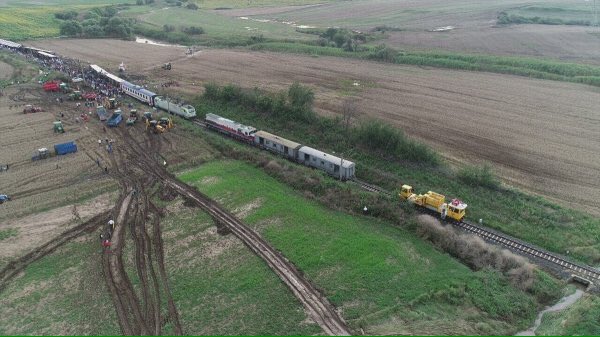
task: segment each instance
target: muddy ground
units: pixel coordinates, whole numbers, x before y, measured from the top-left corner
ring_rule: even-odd
[[[409,135],[425,142],[441,152],[453,162],[477,163],[491,162],[498,173],[511,184],[545,196],[562,204],[600,214],[600,207],[594,200],[600,199],[600,157],[596,154],[600,144],[600,115],[596,106],[600,98],[600,90],[590,86],[552,81],[529,79],[516,76],[394,65],[346,59],[302,56],[238,50],[205,50],[187,58],[179,48],[151,46],[129,42],[106,40],[52,40],[35,42],[34,45],[55,50],[76,58],[90,57],[90,61],[105,65],[123,61],[141,69],[148,67],[140,64],[158,64],[169,61],[173,62],[173,70],[169,72],[149,69],[141,72],[153,83],[160,83],[170,80],[178,81],[181,86],[175,89],[188,94],[195,94],[202,91],[201,84],[210,81],[221,83],[237,83],[245,87],[257,87],[273,91],[287,88],[294,80],[309,85],[316,91],[316,110],[325,115],[339,114],[343,97],[351,89],[358,98],[358,105],[362,118],[380,118],[400,127]],[[103,53],[102,50],[127,50],[127,53]],[[141,54],[149,55],[143,61],[136,63]],[[358,86],[350,85],[356,81]]]
[[[38,84],[29,84],[24,86],[10,87],[4,90],[4,95],[0,97],[0,116],[4,122],[0,125],[0,147],[0,164],[9,165],[8,171],[0,172],[0,192],[13,197],[13,201],[2,205],[2,213],[0,217],[0,228],[4,227],[5,220],[85,200],[96,195],[100,191],[105,191],[110,188],[111,182],[95,162],[100,151],[97,141],[86,124],[76,120],[81,113],[88,111],[82,106],[77,108],[75,102],[64,101],[61,105],[55,101],[57,94],[43,92]],[[33,162],[32,158],[39,148],[46,148],[53,153],[55,144],[62,143],[74,140],[80,150],[76,153],[53,157]],[[27,103],[43,108],[43,112],[23,114],[23,108]],[[61,134],[53,132],[53,122],[57,120],[62,120],[65,132]]]

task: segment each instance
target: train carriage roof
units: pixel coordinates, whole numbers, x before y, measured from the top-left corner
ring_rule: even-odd
[[[295,149],[299,148],[302,145],[300,144],[292,141],[267,132],[265,131],[256,131],[255,136],[261,137],[263,138],[290,148]]]
[[[338,164],[343,160],[340,158],[326,153],[307,146],[302,146],[299,150],[300,153],[304,153],[309,155],[334,164]],[[341,166],[345,168],[352,168],[355,164],[351,161],[344,159]]]
[[[20,48],[22,45],[8,40],[0,39],[0,45],[2,45],[11,48]]]
[[[132,89],[137,91],[139,93],[152,97],[152,96],[156,96],[157,94],[146,89],[141,86],[133,84],[129,82],[125,81],[123,81],[122,84],[124,86]]]

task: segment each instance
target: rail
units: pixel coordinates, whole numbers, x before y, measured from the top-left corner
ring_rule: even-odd
[[[479,236],[488,241],[505,247],[521,254],[542,260],[560,269],[567,270],[592,281],[600,281],[600,270],[594,268],[586,265],[569,261],[565,258],[549,252],[541,248],[513,237],[482,226],[469,223],[465,221],[459,222],[446,221],[464,231],[472,233]],[[376,185],[368,183],[356,178],[349,180],[369,192],[382,194],[393,197],[394,193]],[[199,120],[194,120],[193,123],[202,127],[206,127],[206,123]]]

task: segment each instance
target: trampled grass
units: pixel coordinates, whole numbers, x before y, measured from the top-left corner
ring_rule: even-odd
[[[258,231],[308,276],[341,311],[352,328],[380,333],[395,331],[410,333],[453,331],[457,333],[485,333],[489,327],[506,333],[524,324],[534,316],[535,306],[530,297],[510,287],[493,272],[473,272],[453,259],[437,251],[408,231],[373,218],[356,217],[326,209],[315,202],[307,200],[258,169],[236,161],[210,162],[195,170],[183,174],[179,177],[217,200]],[[485,303],[473,303],[470,298],[487,284],[496,284]],[[449,309],[443,314],[437,311],[421,310],[433,306]],[[466,322],[485,322],[480,328],[462,325]]]

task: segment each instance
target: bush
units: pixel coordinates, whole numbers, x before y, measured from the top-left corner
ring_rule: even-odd
[[[65,11],[59,12],[54,14],[57,19],[64,20],[71,20],[76,19],[78,15],[77,11],[71,10],[67,11]]]
[[[479,167],[475,166],[468,166],[460,169],[456,176],[463,182],[471,186],[475,187],[479,186],[495,190],[500,188],[500,182],[495,176],[490,166],[488,165],[484,165]]]
[[[183,28],[183,32],[190,35],[197,35],[204,34],[204,30],[202,27],[190,26],[191,27],[187,27]]]
[[[60,33],[61,35],[74,36],[78,36],[82,34],[82,27],[80,23],[76,21],[72,20],[71,20],[64,22],[60,27]]]
[[[174,25],[165,24],[164,26],[163,24],[163,31],[166,32],[172,32],[176,30],[174,29],[176,29]]]
[[[204,84],[205,92],[204,91],[204,96],[210,99],[219,99],[220,97],[220,88],[217,84],[213,82],[209,82],[209,83]]]
[[[196,10],[199,8],[195,3],[188,3],[186,6],[187,9]]]
[[[363,123],[353,130],[354,140],[356,144],[368,150],[376,152],[385,158],[399,160],[404,160],[436,166],[440,161],[438,155],[425,145],[407,138],[402,131],[378,120],[370,120]]]
[[[368,59],[389,62],[394,62],[399,54],[396,50],[383,44],[381,44],[371,51],[367,56]]]
[[[533,287],[536,276],[534,272],[534,267],[524,258],[504,249],[488,244],[479,237],[471,234],[465,234],[459,233],[453,228],[449,226],[442,226],[438,220],[429,215],[420,215],[416,217],[418,223],[417,234],[421,237],[430,241],[436,246],[461,260],[464,263],[475,270],[481,270],[487,268],[492,268],[502,273],[506,276],[510,283],[515,287],[528,292],[533,292]]]
[[[301,85],[299,82],[294,82],[290,87],[288,91],[288,97],[291,104],[292,108],[299,110],[306,110],[311,108],[314,100],[314,93],[309,87]]]

